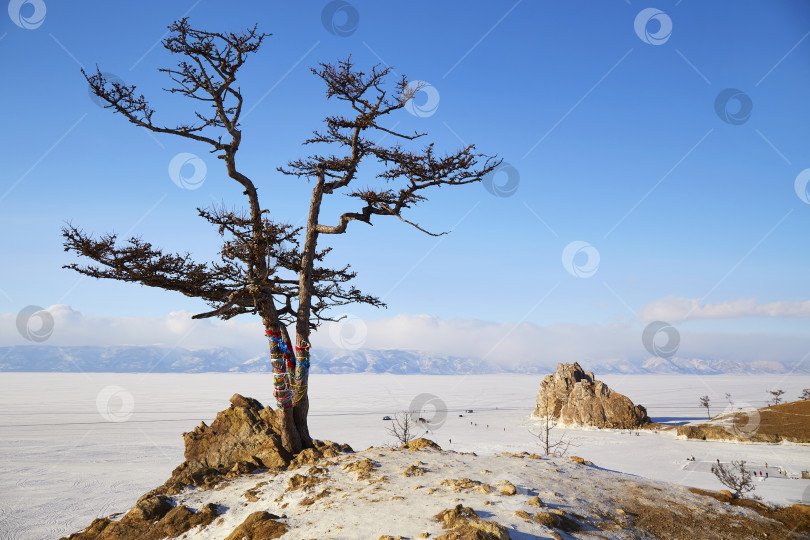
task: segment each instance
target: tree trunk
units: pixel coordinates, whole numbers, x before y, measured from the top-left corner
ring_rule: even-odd
[[[301,438],[303,448],[308,448],[313,447],[312,439],[309,433],[307,420],[309,408],[308,391],[308,380],[310,361],[310,347],[300,336],[296,349],[296,361],[295,372],[293,376],[293,394],[294,398],[293,413],[296,428]]]
[[[315,261],[315,253],[318,235],[317,227],[325,180],[325,176],[321,173],[313,190],[312,198],[309,210],[299,283],[299,304],[296,325],[296,363],[294,375],[292,379],[294,402],[294,421],[304,447],[312,447],[312,440],[309,434],[307,420],[309,408],[308,394],[310,317],[313,288],[312,272]]]
[[[270,324],[265,327],[267,335],[270,340],[271,363],[273,372],[274,395],[277,401],[276,415],[280,429],[283,447],[292,454],[298,454],[302,448],[302,441],[295,422],[289,375],[287,369],[285,355],[281,345],[285,341],[280,330],[280,324]]]

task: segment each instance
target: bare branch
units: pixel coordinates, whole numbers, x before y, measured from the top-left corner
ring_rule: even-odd
[[[746,466],[746,460],[733,461],[729,464],[720,463],[719,458],[716,463],[711,465],[711,471],[723,485],[732,490],[735,496],[740,497],[755,490],[755,486],[753,482],[753,474]]]

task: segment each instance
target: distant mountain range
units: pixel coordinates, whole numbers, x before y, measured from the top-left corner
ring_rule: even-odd
[[[0,372],[117,372],[193,373],[210,372],[270,372],[269,355],[249,357],[239,351],[222,348],[197,350],[156,346],[72,346],[68,347],[33,345],[0,348]],[[451,375],[497,373],[547,374],[555,371],[557,362],[530,361],[510,367],[482,360],[413,350],[329,349],[315,349],[312,356],[312,373],[342,374],[347,373],[432,374]],[[785,373],[792,371],[790,367],[777,362],[762,362],[746,363],[724,360],[650,358],[640,362],[578,360],[585,369],[601,374],[619,373],[628,374],[724,374]],[[810,373],[810,366],[801,366],[793,372],[805,374]]]

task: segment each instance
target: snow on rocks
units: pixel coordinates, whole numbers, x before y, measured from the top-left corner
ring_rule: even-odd
[[[347,453],[282,470],[261,470],[222,480],[214,489],[189,486],[171,496],[164,495],[140,509],[153,518],[168,505],[198,515],[216,508],[216,517],[180,533],[179,538],[187,540],[229,540],[246,538],[321,539],[425,538],[454,539],[474,538],[495,539],[542,537],[564,538],[573,533],[604,538],[639,538],[643,537],[702,538],[725,534],[729,537],[790,537],[782,523],[761,516],[755,509],[732,505],[727,501],[691,491],[684,487],[623,474],[565,458],[548,458],[527,454],[474,455],[439,449],[438,445],[419,443],[422,449],[412,450],[373,447],[353,454]],[[403,475],[403,471],[416,468],[424,472],[418,475]],[[72,537],[78,539],[106,538],[89,535]]]
[[[375,447],[355,453],[346,445],[316,441],[315,446],[293,457],[280,452],[272,413],[255,400],[234,395],[230,408],[219,413],[209,428],[204,424],[185,437],[186,459],[165,484],[145,494],[125,516],[96,519],[88,528],[68,537],[72,540],[114,540],[178,538],[189,540],[255,540],[267,538],[367,539],[380,538],[497,539],[581,535],[606,538],[651,537],[683,538],[728,537],[788,537],[790,528],[810,533],[810,515],[803,507],[774,510],[761,504],[742,505],[715,492],[705,492],[603,469],[582,458],[548,458],[526,452],[485,455],[445,450],[429,439],[416,439],[396,449]]]

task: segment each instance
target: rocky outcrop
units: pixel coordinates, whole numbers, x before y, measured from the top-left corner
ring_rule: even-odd
[[[345,452],[354,452],[348,444],[339,445],[328,441],[313,440],[314,447],[304,450],[294,457],[283,449],[278,424],[273,410],[254,399],[236,394],[230,398],[231,407],[218,413],[210,427],[203,422],[191,432],[183,433],[186,460],[174,470],[170,479],[160,486],[143,495],[132,509],[118,521],[107,518],[99,518],[83,531],[69,535],[68,540],[155,540],[169,537],[174,538],[196,526],[206,527],[218,516],[217,508],[209,503],[198,512],[177,504],[172,496],[180,493],[188,486],[210,489],[222,481],[255,472],[276,471],[314,463],[323,458],[335,457]],[[249,517],[234,533],[236,538],[275,538],[286,532],[286,527],[274,521],[277,516],[262,511]]]
[[[402,450],[416,451],[424,449],[441,450],[440,446],[431,440],[420,437],[400,446],[399,449]]]
[[[578,363],[568,364],[559,363],[555,373],[545,377],[541,383],[536,406],[533,417],[543,417],[547,412],[554,419],[564,424],[586,426],[594,426],[602,428],[631,429],[642,427],[651,423],[644,406],[635,406],[630,399],[623,395],[613,391],[603,382],[596,380],[593,373],[584,371]]]
[[[273,411],[270,407],[263,407],[257,400],[236,394],[230,398],[231,406],[218,414],[209,427],[204,421],[192,431],[183,434],[186,460],[174,470],[170,479],[163,485],[148,494],[177,494],[188,485],[209,489],[222,480],[250,472],[258,468],[284,468],[293,458],[283,447]]]
[[[810,443],[810,422],[795,421],[799,418],[810,418],[810,400],[802,400],[756,409],[729,409],[703,423],[678,426],[677,431],[678,436],[694,439],[711,440],[728,440],[752,442],[777,443],[784,441],[803,444]]]
[[[264,511],[258,511],[249,515],[244,522],[237,527],[225,540],[269,540],[277,538],[283,535],[289,530],[283,523],[277,522],[278,516]]]
[[[510,540],[510,534],[505,527],[493,521],[482,520],[472,507],[465,507],[460,503],[454,508],[445,510],[434,516],[435,520],[441,523],[444,529],[448,529],[448,532],[437,537],[437,540],[465,539],[496,540]]]
[[[68,536],[68,540],[156,540],[176,537],[198,526],[207,527],[218,515],[216,505],[208,504],[196,512],[183,505],[173,506],[168,499],[158,496],[151,496],[143,499],[117,522],[108,518],[97,518],[86,530]]]
[[[203,422],[192,431],[183,434],[185,446],[185,461],[173,471],[172,476],[163,486],[154,490],[153,494],[178,494],[187,484],[208,489],[222,480],[239,476],[259,469],[280,470],[289,466],[295,467],[314,462],[324,457],[333,457],[353,450],[347,445],[338,445],[332,442],[314,441],[314,448],[306,449],[293,458],[282,446],[279,427],[273,410],[254,399],[236,394],[230,398],[231,406],[218,414],[209,427]]]

